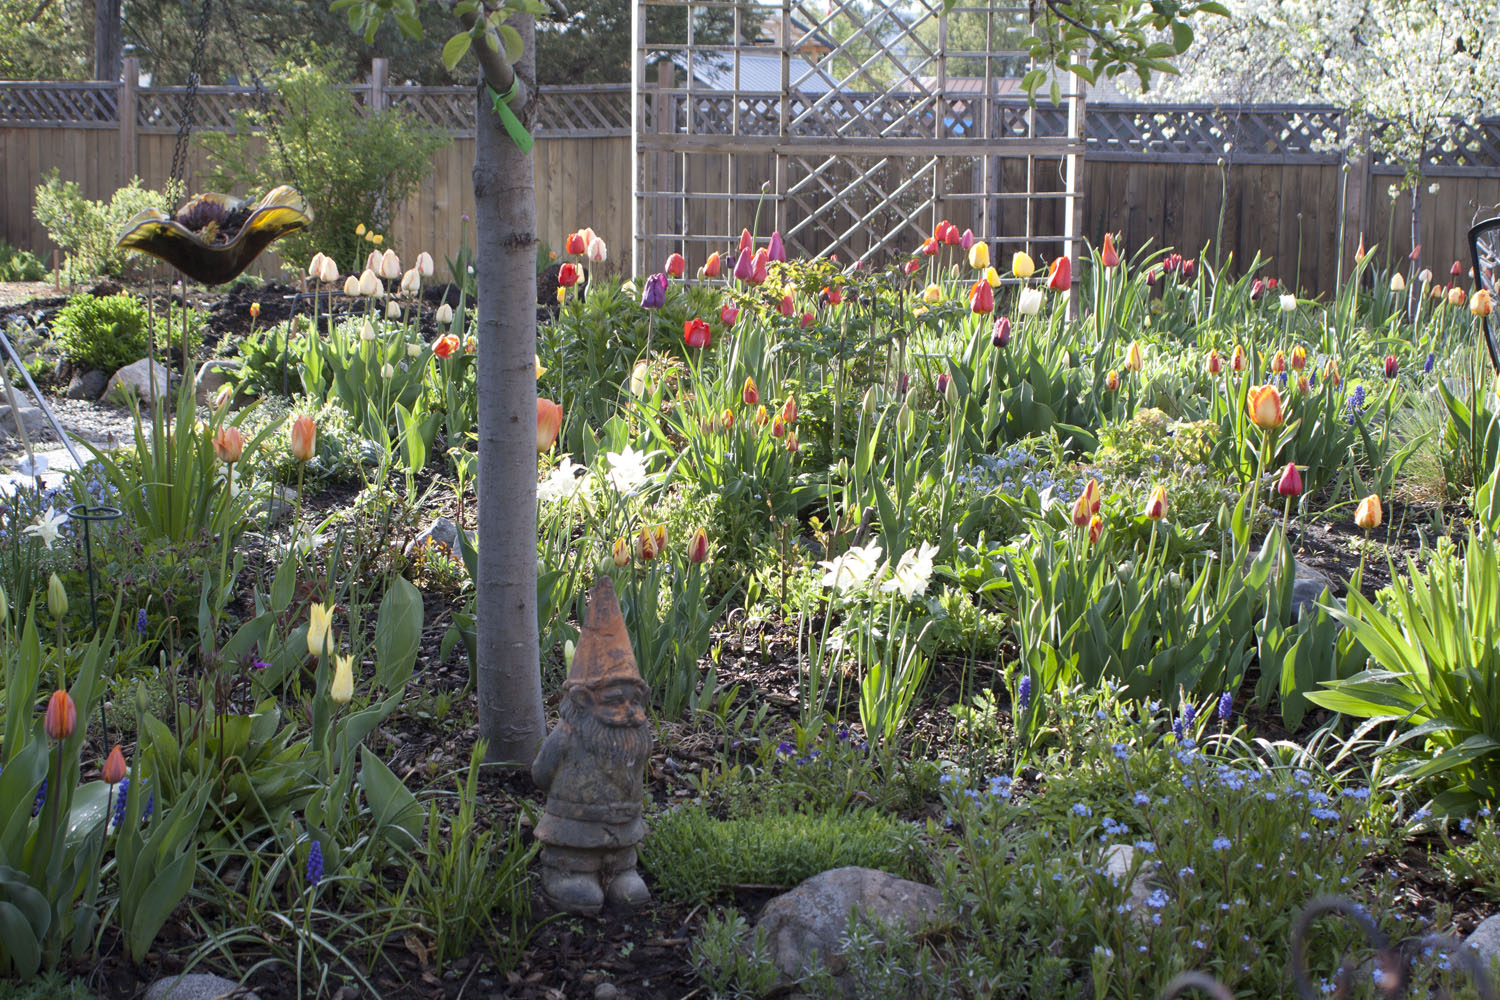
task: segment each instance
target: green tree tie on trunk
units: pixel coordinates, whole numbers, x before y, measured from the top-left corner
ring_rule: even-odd
[[[486,83],[485,88],[491,100],[493,113],[500,118],[502,125],[521,153],[528,154],[533,150],[534,139],[510,107],[511,102],[516,98],[518,89],[514,80],[510,91],[503,96]]]

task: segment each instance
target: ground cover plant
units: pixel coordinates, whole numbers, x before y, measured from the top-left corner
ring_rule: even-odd
[[[1364,253],[1335,298],[1311,302],[1275,285],[1265,261],[1236,276],[1165,250],[1122,254],[1111,239],[1075,260],[993,260],[988,242],[945,224],[886,270],[786,259],[775,234],[624,282],[592,275],[596,236],[580,230],[562,250],[555,315],[537,340],[537,620],[548,701],[561,689],[590,583],[612,578],[650,697],[655,735],[640,866],[657,899],[644,913],[585,922],[545,912],[530,873],[539,798],[525,775],[482,769],[475,724],[478,360],[483,350],[467,294],[427,301],[438,268],[372,241],[356,274],[314,257],[299,314],[262,324],[259,299],[236,335],[203,310],[208,342],[242,360],[229,385],[199,401],[189,377],[170,390],[172,408],[137,404],[123,448],[93,447],[85,470],[0,500],[0,646],[6,662],[0,849],[8,928],[0,953],[11,977],[125,996],[157,970],[214,969],[274,996],[461,995],[465,981],[502,996],[591,995],[603,972],[635,996],[769,996],[786,987],[753,923],[759,902],[825,869],[857,863],[937,885],[947,914],[929,934],[893,937],[877,913],[848,927],[845,967],[806,970],[804,993],[927,997],[1151,996],[1194,969],[1245,995],[1289,995],[1297,912],[1316,896],[1337,892],[1395,937],[1471,928],[1494,881],[1494,571],[1500,410],[1474,334],[1488,296],[1429,278],[1410,320]],[[184,316],[125,293],[62,305],[53,328],[78,364],[108,321],[158,323],[139,348],[181,345]],[[1362,947],[1355,925],[1323,918],[1308,941],[1307,972],[1332,991],[1341,960]],[[123,512],[84,531],[66,512],[80,502]],[[441,514],[455,530],[416,539]],[[180,368],[201,350],[192,325]]]

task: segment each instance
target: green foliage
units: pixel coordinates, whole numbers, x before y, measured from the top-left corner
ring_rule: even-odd
[[[337,86],[343,80],[328,64],[287,64],[267,83],[281,99],[284,109],[277,122],[287,161],[284,166],[280,155],[267,155],[262,138],[253,131],[268,124],[260,112],[248,112],[234,132],[199,135],[213,162],[206,184],[226,190],[264,192],[281,183],[294,183],[315,213],[314,225],[281,241],[280,252],[285,260],[301,265],[320,250],[335,260],[342,271],[357,270],[364,250],[355,228],[362,224],[376,232],[387,232],[397,208],[421,183],[431,168],[433,154],[449,140],[401,110],[391,109],[368,113],[358,108],[353,96]]]
[[[69,283],[88,281],[99,275],[126,276],[141,258],[115,246],[127,221],[139,212],[150,208],[169,212],[181,192],[170,185],[161,192],[143,189],[139,178],[132,178],[129,184],[117,190],[106,204],[84,198],[76,182],[62,180],[58,169],[54,168],[34,191],[34,215],[47,231],[49,239],[65,253],[62,275]]]
[[[1352,589],[1347,598],[1347,610],[1331,612],[1368,651],[1372,666],[1354,676],[1325,683],[1327,690],[1307,695],[1314,704],[1355,717],[1384,719],[1398,724],[1399,734],[1381,754],[1396,763],[1385,779],[1395,785],[1413,784],[1433,794],[1432,809],[1440,815],[1464,815],[1500,799],[1500,737],[1495,720],[1500,717],[1500,558],[1486,537],[1472,530],[1462,553],[1449,539],[1439,539],[1423,566],[1410,558],[1403,578],[1392,568],[1393,583],[1373,603]]]
[[[8,242],[0,239],[0,282],[30,282],[41,281],[47,277],[47,268],[36,255],[29,251],[11,246]]]
[[[764,813],[751,818],[722,820],[713,818],[705,806],[690,803],[654,818],[647,838],[640,847],[643,867],[652,874],[660,895],[669,900],[701,902],[725,895],[740,883],[790,887],[827,869],[853,865],[876,868],[912,878],[923,868],[916,830],[908,824],[869,808],[843,813]]]
[[[144,304],[132,294],[122,293],[98,298],[86,292],[73,296],[55,317],[53,327],[59,345],[66,356],[87,369],[96,369],[108,373],[145,356],[147,345],[147,316]]]
[[[708,985],[716,997],[756,998],[772,995],[779,972],[771,959],[767,928],[759,926],[752,932],[743,915],[733,910],[717,910],[709,913],[691,943],[689,960],[695,971]]]

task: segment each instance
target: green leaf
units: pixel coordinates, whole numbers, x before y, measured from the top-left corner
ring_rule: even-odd
[[[1173,48],[1176,54],[1181,54],[1189,48],[1194,38],[1194,33],[1190,25],[1184,21],[1178,20],[1173,22],[1172,28],[1173,42]]]
[[[375,832],[384,834],[396,846],[408,850],[417,848],[423,824],[423,812],[415,797],[382,760],[365,746],[360,746],[361,765],[358,782],[368,802],[375,821]]]
[[[457,33],[450,37],[442,47],[441,56],[444,67],[451,72],[468,52],[472,42],[471,36],[466,31]]]
[[[41,953],[40,938],[45,935],[49,921],[44,920],[40,928],[34,927],[16,905],[7,900],[0,900],[0,937],[4,942],[3,954],[24,981],[36,975],[41,963]],[[14,893],[17,887],[5,884],[2,891],[7,895]],[[35,894],[28,886],[25,891]]]
[[[191,888],[196,869],[196,854],[191,850],[179,855],[162,868],[139,898],[130,918],[129,926],[125,927],[128,950],[133,961],[139,962],[144,958],[164,923]]]
[[[376,654],[376,682],[388,690],[397,690],[404,686],[411,674],[418,654],[424,614],[421,594],[416,587],[403,577],[397,576],[383,598],[379,609],[374,642]]]
[[[503,24],[497,29],[503,44],[505,57],[512,64],[519,62],[524,54],[524,42],[519,32],[513,27],[507,24]]]

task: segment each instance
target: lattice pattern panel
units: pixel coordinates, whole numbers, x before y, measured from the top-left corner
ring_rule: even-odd
[[[1329,107],[1229,107],[1218,109],[1197,105],[1098,105],[1089,106],[1086,135],[1089,156],[1099,159],[1150,156],[1193,162],[1213,162],[1222,157],[1228,162],[1279,162],[1294,158],[1309,162],[1337,162],[1339,155],[1331,149],[1344,133],[1344,112]]]
[[[92,84],[23,82],[0,85],[0,124],[29,126],[90,127],[116,127],[118,120],[118,87]]]
[[[227,86],[199,87],[192,112],[194,130],[234,131],[238,116],[259,109],[259,102],[253,88]],[[176,131],[187,114],[187,88],[183,87],[141,88],[137,98],[137,126],[145,130]],[[283,113],[284,109],[275,95],[267,95],[273,113]]]
[[[831,156],[816,158],[797,156],[787,160],[786,216],[793,221],[785,235],[789,250],[807,256],[834,254],[845,260],[898,255],[918,245],[926,235],[924,212],[942,186],[937,181],[944,160],[937,156],[897,157],[853,157]]]
[[[385,93],[388,107],[399,109],[436,128],[454,134],[473,135],[476,97],[474,88],[432,87],[388,87]]]
[[[628,84],[613,85],[565,86],[542,87],[539,91],[538,124],[539,134],[546,135],[607,136],[628,134],[630,127],[630,88]]]
[[[1441,142],[1430,149],[1423,161],[1424,172],[1437,176],[1477,169],[1489,172],[1500,170],[1500,119],[1488,118],[1473,124],[1460,121],[1454,122],[1451,132]],[[1375,172],[1403,173],[1403,165],[1386,163],[1377,157],[1371,165]]]

